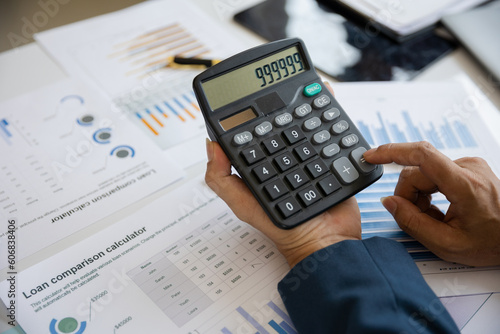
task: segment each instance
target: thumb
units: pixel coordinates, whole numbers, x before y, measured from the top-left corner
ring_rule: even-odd
[[[440,246],[443,241],[443,236],[448,235],[450,227],[446,224],[436,219],[421,211],[416,205],[404,198],[399,196],[389,196],[387,197],[381,198],[382,205],[389,211],[396,221],[401,229],[430,249],[440,248]]]

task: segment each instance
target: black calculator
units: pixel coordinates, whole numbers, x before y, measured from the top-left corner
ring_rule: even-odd
[[[210,138],[219,143],[233,165],[275,225],[285,229],[293,228],[357,193],[379,179],[383,173],[383,166],[366,163],[362,154],[370,148],[367,142],[345,112],[323,84],[315,70],[302,40],[291,38],[268,43],[237,54],[207,69],[194,79],[193,87],[204,117]]]

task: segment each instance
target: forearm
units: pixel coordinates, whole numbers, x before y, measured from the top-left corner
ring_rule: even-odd
[[[374,238],[362,241],[346,241],[335,244],[313,254],[297,264],[279,284],[278,288],[293,321],[300,333],[369,332],[399,333],[402,331],[424,333],[439,333],[458,332],[458,329],[442,304],[425,282],[413,261],[404,248],[396,242],[380,238]]]

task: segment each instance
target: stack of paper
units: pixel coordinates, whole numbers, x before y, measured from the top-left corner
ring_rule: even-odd
[[[444,0],[440,1],[430,0],[418,0],[420,1],[408,0],[393,1],[391,0],[340,0],[340,2],[354,10],[365,17],[378,23],[386,27],[397,36],[407,36],[433,25],[444,15],[457,13],[482,3],[486,0]]]

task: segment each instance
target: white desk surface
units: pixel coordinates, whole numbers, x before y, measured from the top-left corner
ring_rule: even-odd
[[[2,101],[58,81],[68,76],[35,42],[0,54],[0,101]],[[464,74],[474,82],[496,107],[500,111],[500,88],[489,82],[485,73],[465,50],[459,48],[434,64],[413,80],[422,82],[441,81],[453,81]],[[120,216],[136,210],[145,205],[153,198],[157,198],[177,188],[193,176],[202,173],[205,168],[205,163],[200,163],[188,169],[188,177],[174,185],[154,194],[146,201],[141,201],[127,209],[125,213],[113,215],[104,219],[97,224],[92,225],[20,262],[17,267],[20,271],[54,254],[77,241],[93,234],[112,224],[121,218]],[[231,18],[234,13],[260,1],[258,0],[242,0],[238,1],[220,0],[190,0],[223,25],[250,45],[255,45],[264,42],[264,40],[233,22]],[[493,129],[500,129],[500,112],[496,110],[490,110],[485,116],[487,124]],[[0,316],[0,333],[8,329],[2,312]],[[496,138],[500,143],[500,131],[495,131]],[[224,7],[217,7],[216,3],[224,3]]]

